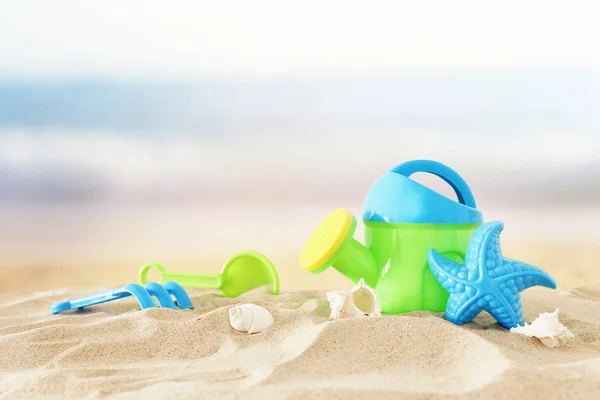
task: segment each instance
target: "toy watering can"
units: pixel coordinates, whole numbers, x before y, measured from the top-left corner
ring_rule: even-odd
[[[384,313],[393,314],[419,310],[444,311],[449,295],[432,274],[428,265],[428,251],[432,248],[452,260],[462,264],[471,235],[483,221],[482,213],[477,209],[473,195],[468,185],[457,172],[438,162],[426,160],[415,160],[399,165],[383,175],[374,183],[365,200],[362,217],[365,229],[365,246],[353,238],[357,219],[344,209],[335,210],[324,219],[308,239],[300,256],[300,265],[313,273],[319,273],[331,266],[356,283],[362,278],[369,286],[374,287]],[[432,173],[447,182],[455,191],[458,202],[446,197],[409,178],[416,172]]]

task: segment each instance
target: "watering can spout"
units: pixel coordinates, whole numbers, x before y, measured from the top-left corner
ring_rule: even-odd
[[[356,220],[347,209],[337,209],[328,215],[313,232],[305,245],[300,258],[300,265],[312,273],[320,273],[331,266],[355,283],[362,278],[371,288],[376,286],[380,276],[380,272],[377,267],[375,259],[370,250],[353,238],[356,227]]]
[[[362,277],[366,284],[374,288],[376,287],[379,279],[380,273],[377,269],[375,259],[371,251],[355,239],[352,239],[349,244],[337,260],[332,266],[339,272],[357,284]]]

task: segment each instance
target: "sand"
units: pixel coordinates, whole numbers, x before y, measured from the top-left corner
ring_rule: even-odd
[[[545,216],[529,213],[489,216],[507,222],[502,242],[505,255],[543,267],[558,281],[558,291],[533,288],[522,293],[526,321],[530,322],[540,313],[560,309],[561,320],[576,336],[565,347],[552,349],[533,339],[506,331],[483,312],[474,323],[459,327],[445,321],[441,315],[427,312],[330,322],[325,291],[353,286],[347,279],[332,268],[319,275],[311,275],[297,265],[299,249],[319,218],[333,209],[328,205],[305,211],[298,207],[289,215],[289,207],[233,210],[199,209],[195,211],[172,209],[161,211],[75,208],[0,212],[5,228],[0,231],[2,254],[0,261],[0,399],[72,398],[161,399],[484,399],[600,399],[600,276],[597,264],[600,242],[596,236],[583,239],[563,231],[563,223],[558,237],[543,236],[553,230],[536,221],[546,221]],[[97,306],[85,311],[52,316],[49,305],[136,280],[139,267],[148,262],[160,262],[171,270],[216,273],[233,253],[249,248],[263,252],[276,264],[281,279],[282,295],[274,296],[261,289],[234,299],[224,299],[211,292],[190,290],[195,307],[194,311],[174,311],[166,309],[138,310],[134,301],[126,299]],[[247,302],[258,303],[271,311],[276,321],[267,332],[246,336],[230,329],[228,322],[228,307]],[[221,219],[236,223],[220,224]]]
[[[0,300],[0,394],[3,399],[38,398],[93,398],[138,399],[142,398],[213,399],[356,399],[360,398],[391,399],[478,399],[483,398],[598,399],[600,395],[600,287],[584,287],[564,292],[545,290],[528,290],[522,294],[526,321],[531,321],[540,313],[560,308],[562,321],[576,336],[563,348],[548,348],[537,340],[508,332],[483,313],[472,323],[459,327],[444,320],[439,313],[419,312],[403,315],[328,321],[329,305],[323,291],[294,291],[275,296],[260,288],[233,299],[222,299],[217,293],[198,290],[190,290],[195,309],[191,311],[160,309],[138,310],[135,301],[125,299],[97,306],[83,311],[54,316],[49,313],[51,303],[95,292],[104,288],[90,287],[46,291],[28,295],[1,295]],[[265,332],[249,336],[233,331],[228,325],[228,307],[248,302],[262,305],[273,313],[275,324]]]

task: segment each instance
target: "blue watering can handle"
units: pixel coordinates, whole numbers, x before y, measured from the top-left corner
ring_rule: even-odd
[[[414,173],[421,172],[430,173],[435,175],[442,179],[452,187],[456,194],[459,202],[472,208],[476,208],[476,203],[473,195],[467,183],[457,172],[445,165],[435,161],[427,160],[414,160],[398,165],[390,171],[409,177]]]

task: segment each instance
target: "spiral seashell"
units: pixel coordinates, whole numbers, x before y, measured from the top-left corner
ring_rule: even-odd
[[[270,312],[263,307],[253,304],[244,304],[229,309],[229,314],[230,324],[232,328],[238,331],[252,334],[262,332],[271,326],[274,321]]]
[[[381,308],[375,292],[372,288],[365,283],[361,278],[357,285],[350,289],[332,292],[327,293],[327,297],[330,304],[331,311],[330,320],[362,316],[381,316]]]
[[[566,327],[559,322],[559,310],[558,308],[552,313],[540,313],[538,317],[530,324],[525,323],[525,325],[514,327],[510,329],[511,332],[537,338],[544,344],[549,347],[557,347],[564,346],[566,342],[574,337],[573,333]]]

